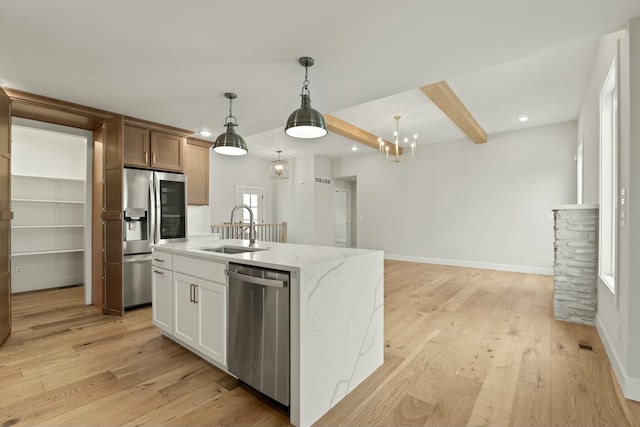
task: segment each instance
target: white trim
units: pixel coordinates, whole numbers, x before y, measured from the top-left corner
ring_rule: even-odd
[[[626,391],[623,393],[627,399],[633,400],[640,403],[640,379],[632,377],[627,377],[626,387]]]
[[[608,334],[602,325],[600,318],[596,314],[596,328],[602,342],[615,375],[625,398],[640,402],[640,378],[629,377],[624,366],[620,361],[619,357],[612,344]]]
[[[413,256],[389,254],[385,253],[385,259],[403,261],[423,263],[443,265],[463,267],[505,271],[523,273],[546,275],[553,276],[553,268],[515,265],[490,263],[485,262],[447,259],[419,257]]]
[[[600,130],[599,141],[599,204],[601,208],[599,213],[598,242],[598,278],[615,296],[615,306],[618,307],[617,287],[618,267],[618,256],[617,252],[618,240],[618,211],[619,135],[620,131],[619,114],[619,41],[617,41],[616,52],[608,73],[602,84],[599,96],[599,126]]]

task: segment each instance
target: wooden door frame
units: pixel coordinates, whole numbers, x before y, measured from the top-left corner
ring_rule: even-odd
[[[104,198],[102,216],[104,246],[103,261],[103,282],[104,296],[102,308],[104,314],[124,315],[123,276],[123,246],[122,242],[123,224],[123,202],[122,198],[123,186],[123,146],[124,120],[123,116],[117,116],[105,120],[104,138],[103,189]]]

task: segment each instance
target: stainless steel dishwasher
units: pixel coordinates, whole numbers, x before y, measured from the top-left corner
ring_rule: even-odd
[[[282,404],[289,407],[290,349],[289,341],[290,331],[289,287],[290,277],[288,272],[230,263],[228,271],[229,280],[228,365],[229,372],[242,381]]]

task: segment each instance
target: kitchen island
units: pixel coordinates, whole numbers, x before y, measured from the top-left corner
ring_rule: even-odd
[[[234,248],[250,246],[246,240],[216,240],[204,238],[180,244],[154,245],[154,323],[160,327],[164,334],[191,349],[223,370],[227,371],[226,348],[226,329],[228,280],[224,274],[230,263],[274,269],[290,272],[290,421],[297,426],[311,425],[378,368],[383,362],[384,339],[383,334],[384,263],[383,252],[366,250],[265,242],[257,242],[255,248],[263,250],[233,254],[213,252],[216,248],[225,246]],[[209,319],[203,327],[216,323],[217,331],[211,333],[215,338],[210,345],[192,345],[176,334],[176,328],[171,316],[163,318],[162,307],[172,306],[174,320],[177,301],[167,302],[167,295],[177,296],[173,287],[169,293],[157,284],[169,277],[171,286],[179,286],[178,279],[190,273],[189,266],[193,266],[194,276],[212,283],[202,282],[212,298],[203,297],[200,307],[212,301],[208,306],[199,308]]]

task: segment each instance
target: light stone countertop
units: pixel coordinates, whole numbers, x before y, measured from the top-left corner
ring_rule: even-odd
[[[191,239],[187,242],[152,245],[152,249],[174,254],[195,257],[200,259],[213,260],[224,262],[236,262],[263,267],[289,270],[294,271],[301,268],[345,259],[383,251],[377,251],[360,249],[305,245],[288,243],[264,242],[257,241],[254,247],[266,249],[261,251],[247,252],[239,254],[228,254],[206,251],[202,249],[224,246],[249,247],[249,240],[220,240],[209,237]]]

